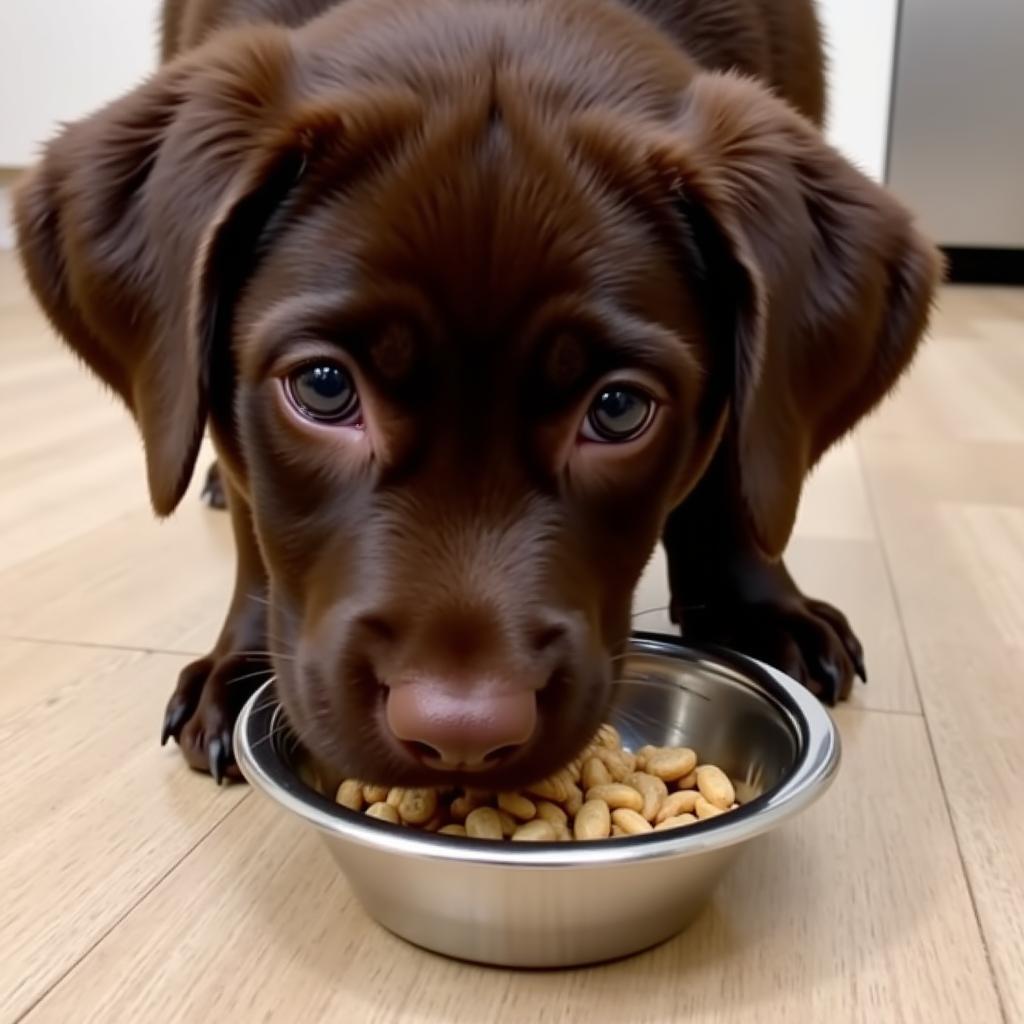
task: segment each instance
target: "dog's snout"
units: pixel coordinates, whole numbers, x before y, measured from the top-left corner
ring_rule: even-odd
[[[390,688],[386,711],[387,723],[391,731],[426,766],[440,770],[480,771],[494,768],[530,740],[536,727],[537,711],[534,691],[489,692],[448,685],[443,680],[415,679]]]
[[[531,638],[533,649],[536,654],[544,654],[557,649],[568,640],[569,630],[568,625],[560,621],[540,622],[533,629]]]

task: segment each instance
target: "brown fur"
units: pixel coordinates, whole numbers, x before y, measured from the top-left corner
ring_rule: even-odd
[[[185,492],[207,424],[220,453],[239,549],[239,583],[214,653],[182,674],[166,725],[193,765],[223,770],[232,716],[269,641],[288,714],[307,745],[337,768],[363,776],[436,781],[386,729],[385,690],[427,676],[464,695],[537,691],[537,732],[488,781],[511,784],[570,757],[605,713],[610,658],[628,636],[630,594],[661,533],[666,533],[676,615],[691,636],[727,640],[778,663],[831,699],[848,693],[860,648],[840,612],[800,595],[781,564],[805,475],[822,453],[878,402],[908,365],[923,330],[940,264],[898,203],[827,147],[818,131],[824,105],[819,35],[809,0],[463,0],[171,0],[165,18],[167,64],[150,82],[57,138],[16,202],[22,255],[34,290],[64,338],[131,408],[142,430],[155,510],[168,515]],[[356,376],[367,422],[365,439],[298,420],[283,401],[280,379],[310,354],[345,360]],[[650,381],[662,404],[644,437],[623,446],[575,442],[595,384],[609,370]]]

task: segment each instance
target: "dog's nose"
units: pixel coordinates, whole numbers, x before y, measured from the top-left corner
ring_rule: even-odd
[[[536,726],[537,714],[535,693],[530,690],[494,693],[457,689],[435,680],[413,680],[391,688],[387,701],[386,712],[388,725],[395,736],[409,745],[419,759],[429,767],[441,770],[481,771],[496,766],[529,740]]]

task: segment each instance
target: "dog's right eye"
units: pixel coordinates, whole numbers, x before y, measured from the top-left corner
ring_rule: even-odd
[[[303,416],[317,422],[344,425],[359,425],[361,418],[360,403],[352,376],[345,367],[337,363],[327,360],[305,365],[291,374],[286,381],[287,390],[292,403]]]

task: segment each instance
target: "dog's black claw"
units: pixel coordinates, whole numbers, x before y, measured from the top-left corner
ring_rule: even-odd
[[[222,737],[215,737],[209,741],[207,750],[210,774],[219,787],[225,779],[230,759],[229,741],[226,735]]]
[[[865,685],[868,681],[868,679],[862,653],[853,658],[855,673]]]
[[[830,658],[822,657],[819,661],[819,666],[825,687],[819,698],[832,707],[836,706],[841,690],[841,677],[839,669]]]
[[[185,705],[179,704],[167,710],[161,734],[161,747],[165,746],[172,737],[177,741],[181,731],[189,717],[189,708]]]
[[[218,786],[222,783],[226,769],[226,760],[224,748],[221,739],[214,738],[209,741],[207,751],[210,773]]]
[[[862,646],[855,636],[847,629],[844,633],[840,633],[841,638],[844,646],[853,666],[855,674],[866,684],[867,678],[864,660],[864,654]]]
[[[201,494],[201,499],[208,507],[219,510],[225,510],[227,506],[227,500],[218,465],[215,461],[210,467]]]

